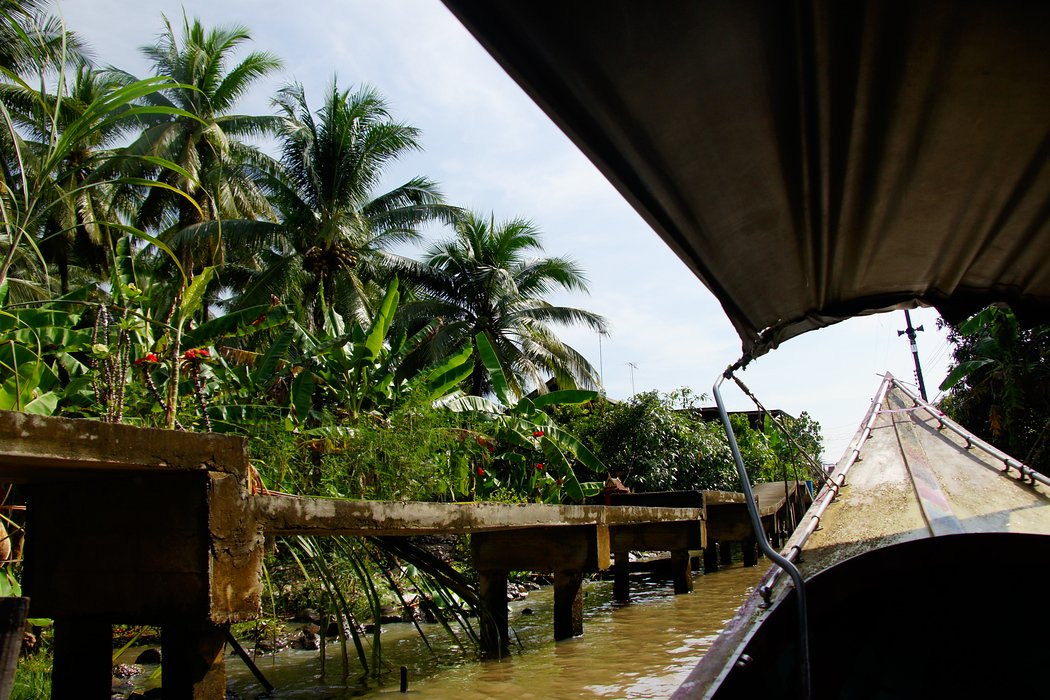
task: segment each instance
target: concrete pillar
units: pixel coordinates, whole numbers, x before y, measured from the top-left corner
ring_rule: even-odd
[[[718,543],[714,541],[709,540],[708,545],[703,551],[703,566],[705,574],[719,571]]]
[[[56,700],[78,700],[84,698],[109,698],[112,693],[112,631],[110,623],[106,620],[97,618],[61,618],[54,621],[52,688],[51,699]]]
[[[205,621],[196,622],[188,621],[167,621],[162,626],[162,685],[165,700],[208,700],[225,697],[226,689],[226,678],[224,661],[225,637],[225,627]]]
[[[29,598],[23,597],[1,597],[0,602],[0,698],[7,700],[10,695],[22,646],[29,603]],[[2,536],[7,536],[5,531]]]
[[[727,541],[721,541],[718,543],[719,551],[720,564],[726,566],[730,565],[732,562],[732,543]]]
[[[488,658],[500,658],[509,654],[509,624],[507,598],[508,571],[502,570],[481,570],[479,574],[479,592],[486,611],[481,621],[481,646],[482,656]]]
[[[743,556],[743,562],[744,566],[756,566],[758,556],[757,543],[753,537],[742,542]]]
[[[671,551],[671,566],[674,589],[675,594],[681,594],[690,593],[693,589],[693,584],[692,573],[689,554],[688,550]]]
[[[583,573],[579,571],[556,571],[554,575],[554,640],[559,641],[583,634],[583,606],[582,585]]]
[[[629,552],[614,552],[614,601],[625,604],[629,602],[630,598],[629,575]]]

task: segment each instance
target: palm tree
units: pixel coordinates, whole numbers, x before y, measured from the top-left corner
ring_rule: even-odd
[[[60,18],[47,14],[44,8],[51,3],[46,0],[0,0],[0,68],[9,70],[14,74],[35,73],[49,73],[59,69],[63,64],[71,66],[81,60],[84,48],[79,38],[74,34],[65,30]]]
[[[545,392],[546,376],[553,375],[561,388],[597,388],[599,382],[595,369],[578,351],[559,340],[551,324],[583,324],[602,334],[608,331],[604,317],[575,307],[553,306],[544,298],[556,290],[586,291],[586,280],[580,268],[571,260],[555,257],[528,257],[542,252],[537,229],[528,221],[517,219],[498,223],[473,213],[464,216],[456,225],[454,238],[434,245],[424,259],[430,270],[418,281],[420,300],[407,307],[414,318],[442,318],[444,323],[430,344],[431,352],[440,354],[469,342],[475,345],[475,370],[470,380],[472,394],[482,395],[491,391],[491,382],[474,339],[478,333],[485,333],[518,397],[530,388]]]
[[[298,303],[306,325],[313,330],[321,326],[325,307],[365,320],[374,313],[371,302],[385,287],[394,265],[407,263],[388,251],[391,246],[419,238],[418,226],[433,219],[453,221],[460,211],[445,204],[434,182],[418,176],[388,191],[377,193],[387,166],[411,150],[419,150],[419,129],[393,121],[383,98],[372,88],[343,92],[334,80],[322,106],[315,114],[309,107],[301,84],[282,89],[275,102],[281,113],[280,137],[283,149],[279,168],[268,181],[271,198],[279,212],[280,225],[250,227],[255,233],[237,237],[238,244],[254,246],[256,269],[243,269],[243,291],[235,301],[235,307],[265,303],[274,296]]]
[[[95,274],[107,270],[115,236],[123,235],[121,231],[114,232],[114,225],[126,220],[131,211],[131,203],[120,198],[125,190],[99,179],[97,174],[113,155],[112,145],[139,125],[134,120],[117,118],[129,108],[125,105],[110,112],[94,113],[94,128],[80,131],[67,144],[60,167],[54,174],[52,196],[54,200],[49,208],[39,246],[44,259],[58,267],[61,293],[69,292],[71,264]],[[43,149],[53,124],[61,135],[73,124],[82,119],[90,108],[118,89],[119,85],[113,77],[97,71],[85,63],[80,63],[69,81],[68,94],[61,96],[42,95],[38,105],[44,108],[31,110],[35,118],[25,130],[38,140],[37,147]]]
[[[252,37],[246,27],[236,26],[206,30],[197,18],[191,22],[184,14],[180,41],[170,21],[164,16],[164,31],[155,44],[140,49],[152,61],[155,75],[169,77],[180,85],[148,97],[147,102],[165,108],[179,108],[183,113],[153,120],[127,151],[128,156],[159,157],[177,164],[183,171],[161,170],[147,174],[190,195],[200,206],[195,206],[187,199],[161,187],[150,188],[141,205],[138,220],[139,226],[158,230],[177,248],[189,274],[202,266],[220,262],[224,251],[215,227],[189,228],[205,221],[271,215],[269,203],[254,178],[255,170],[267,160],[257,147],[243,140],[269,133],[276,125],[276,117],[233,114],[236,104],[254,83],[282,67],[278,57],[266,52],[252,52],[230,67],[233,52]],[[134,79],[125,73],[113,71],[125,80]]]

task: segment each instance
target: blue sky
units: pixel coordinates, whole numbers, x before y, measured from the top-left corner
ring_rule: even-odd
[[[594,333],[568,328],[562,335],[601,369],[608,395],[618,399],[646,390],[670,391],[685,385],[706,394],[719,373],[740,355],[740,343],[716,300],[670,251],[593,166],[512,81],[437,0],[309,0],[298,4],[265,0],[223,0],[175,2],[164,0],[62,0],[59,6],[68,24],[93,46],[96,60],[145,76],[149,68],[137,50],[160,34],[162,13],[180,25],[183,9],[209,26],[239,24],[251,29],[254,49],[273,52],[284,60],[286,71],[245,98],[240,112],[269,113],[269,98],[278,87],[293,80],[303,84],[311,104],[317,104],[334,77],[343,88],[369,83],[385,94],[396,118],[420,128],[425,151],[410,156],[390,170],[392,184],[421,173],[437,181],[450,202],[504,219],[521,216],[532,220],[543,233],[546,254],[573,257],[587,272],[591,293],[556,300],[595,311],[608,317],[613,333],[600,341]],[[766,405],[796,415],[806,410],[823,426],[826,442],[825,460],[837,460],[858,426],[885,370],[906,381],[913,381],[913,361],[906,340],[896,334],[905,324],[902,311],[856,319],[796,338],[756,362],[740,376]],[[950,361],[950,346],[935,326],[936,311],[914,310],[913,321],[926,327],[918,341],[927,386],[934,395]],[[753,409],[746,397],[728,385],[724,392],[731,409]]]

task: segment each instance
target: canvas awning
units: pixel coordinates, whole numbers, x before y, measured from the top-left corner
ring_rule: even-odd
[[[1008,302],[1029,323],[1050,318],[1050,2],[913,0],[899,2],[634,0],[445,0],[446,4],[517,81],[594,162],[719,300],[742,339],[745,353],[755,357],[791,337],[856,315],[923,303],[954,319],[993,302]]]

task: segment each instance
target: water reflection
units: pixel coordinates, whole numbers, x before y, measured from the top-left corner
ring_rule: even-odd
[[[669,696],[694,666],[764,572],[764,567],[732,567],[694,580],[695,590],[691,595],[675,596],[668,583],[632,579],[632,604],[623,607],[612,602],[612,582],[585,582],[584,636],[555,644],[552,640],[552,589],[533,592],[526,600],[511,603],[512,656],[500,661],[475,662],[448,648],[447,637],[436,625],[430,633],[437,657],[428,652],[411,625],[390,625],[383,637],[384,667],[390,671],[379,686],[343,685],[337,644],[329,646],[326,682],[320,684],[318,652],[288,651],[259,663],[264,673],[280,689],[277,698],[330,698],[334,700],[399,693],[399,666],[409,666],[409,694],[428,698],[466,700],[497,698],[533,699],[564,698],[657,698]],[[235,658],[228,661],[230,688],[245,698],[253,698],[260,688]],[[532,615],[523,614],[525,607],[534,611]]]

